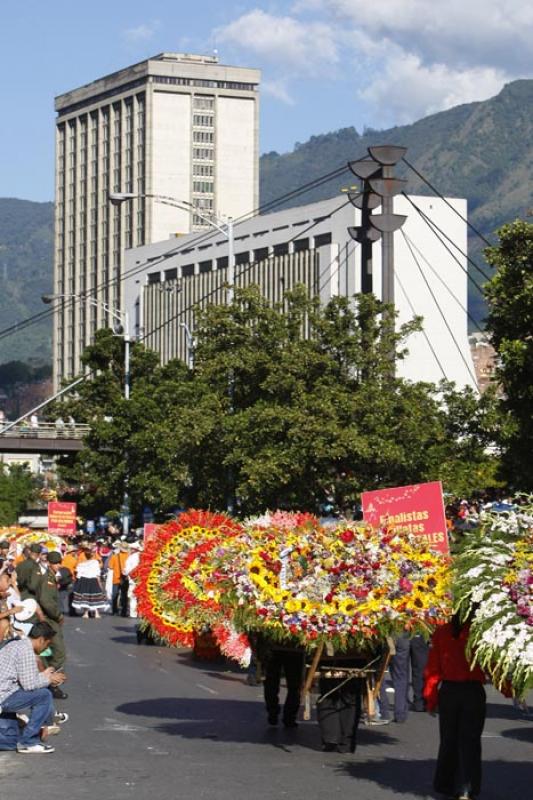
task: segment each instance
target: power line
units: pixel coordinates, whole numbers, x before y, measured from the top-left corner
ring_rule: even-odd
[[[446,373],[430,340],[426,331],[424,327],[422,327],[422,333],[440,369],[445,380],[448,380]],[[412,314],[416,317],[417,315],[410,298],[403,285],[396,271],[395,278],[411,310]]]
[[[437,234],[437,230],[447,241],[451,243],[460,254],[488,281],[492,278],[466,253],[429,217],[425,213],[405,192],[402,192],[403,195],[417,211],[419,214],[437,237],[450,253],[451,252]],[[460,263],[455,256],[453,256],[462,269],[465,269]],[[479,284],[476,284],[480,291],[483,291]]]
[[[448,205],[461,220],[465,222],[470,229],[485,243],[489,246],[493,245],[468,219],[463,217],[455,208],[433,185],[430,181],[426,178],[404,157],[403,158],[404,162],[427,186]]]
[[[431,295],[447,329],[451,337],[468,372],[473,380],[475,386],[477,386],[477,380],[470,367],[464,355],[460,346],[457,341],[446,317],[429,283],[414,252],[411,247],[409,240],[405,239],[407,245],[418,269]]]
[[[53,316],[56,311],[60,309],[64,312],[77,302],[85,298],[93,296],[97,298],[100,293],[127,278],[131,278],[143,271],[149,265],[156,266],[171,257],[186,251],[220,234],[217,229],[201,232],[196,239],[165,252],[155,261],[148,260],[97,287],[95,292],[89,290],[82,292],[74,298],[65,299],[61,302],[44,311],[40,312],[5,329],[0,332],[0,339],[12,334],[20,332],[30,326]],[[347,171],[348,167],[344,166],[314,180],[271,201],[236,219],[234,224],[238,225],[255,217],[294,197],[299,196],[332,180]]]
[[[448,285],[439,274],[420,250],[404,232],[404,238],[409,241],[413,248],[414,249],[436,277],[460,307],[467,315],[469,319],[478,330],[482,333],[484,332],[475,319],[461,302],[457,296],[453,293]],[[466,273],[467,271],[462,268]]]
[[[341,258],[337,254],[321,272],[318,278],[319,285],[318,288],[318,294],[329,284],[332,279],[339,271],[341,266]],[[342,263],[345,264],[358,246],[359,245],[355,241],[350,252],[350,246],[349,244]],[[320,284],[321,278],[332,265],[337,260],[337,266],[330,274],[324,284]]]

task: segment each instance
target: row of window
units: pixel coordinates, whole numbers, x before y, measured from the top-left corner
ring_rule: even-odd
[[[193,192],[198,193],[214,193],[214,185],[213,181],[203,181],[193,180]]]
[[[214,143],[214,133],[211,131],[193,131],[193,143]]]
[[[214,127],[214,116],[207,115],[203,114],[201,115],[197,114],[193,114],[193,126],[198,127]]]
[[[253,91],[257,90],[257,84],[237,82],[227,81],[222,81],[199,79],[175,77],[171,76],[153,76],[151,79],[152,82],[161,84],[205,87],[221,89],[229,89],[245,91]]]
[[[211,148],[193,148],[193,159],[200,160],[214,160],[214,150]]]

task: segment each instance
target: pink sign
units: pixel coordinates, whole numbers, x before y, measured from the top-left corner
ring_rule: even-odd
[[[152,523],[144,523],[144,544],[145,544],[155,537],[157,529],[158,529],[159,525]]]
[[[441,482],[432,482],[372,491],[362,493],[363,519],[376,528],[387,526],[419,536],[424,539],[429,547],[444,554],[449,554],[449,546]]]
[[[77,508],[76,503],[68,502],[59,502],[55,501],[48,503],[48,531],[51,533],[66,536],[71,536],[76,534],[77,526]]]

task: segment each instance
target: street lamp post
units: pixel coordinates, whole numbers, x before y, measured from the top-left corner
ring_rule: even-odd
[[[71,294],[51,294],[47,295],[43,295],[41,299],[45,304],[49,304],[58,299],[86,300],[93,306],[103,308],[105,312],[111,315],[119,324],[118,326],[114,325],[114,334],[123,338],[124,342],[124,396],[125,400],[130,400],[130,349],[131,341],[129,319],[129,314],[126,309],[122,310],[112,308],[108,304],[103,301],[99,301],[92,297],[84,297],[83,295]],[[127,487],[128,483],[128,478],[126,475],[126,486],[123,497],[123,531],[126,536],[129,532],[129,496]]]

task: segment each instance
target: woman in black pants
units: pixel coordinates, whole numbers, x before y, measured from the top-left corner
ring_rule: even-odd
[[[434,634],[425,673],[424,697],[428,712],[435,712],[438,706],[439,716],[440,744],[434,782],[435,791],[448,797],[460,800],[471,800],[479,794],[481,787],[481,740],[485,719],[486,697],[484,688],[485,676],[478,666],[471,666],[465,653],[469,634],[469,623],[461,624],[457,614],[450,623],[439,628]]]

